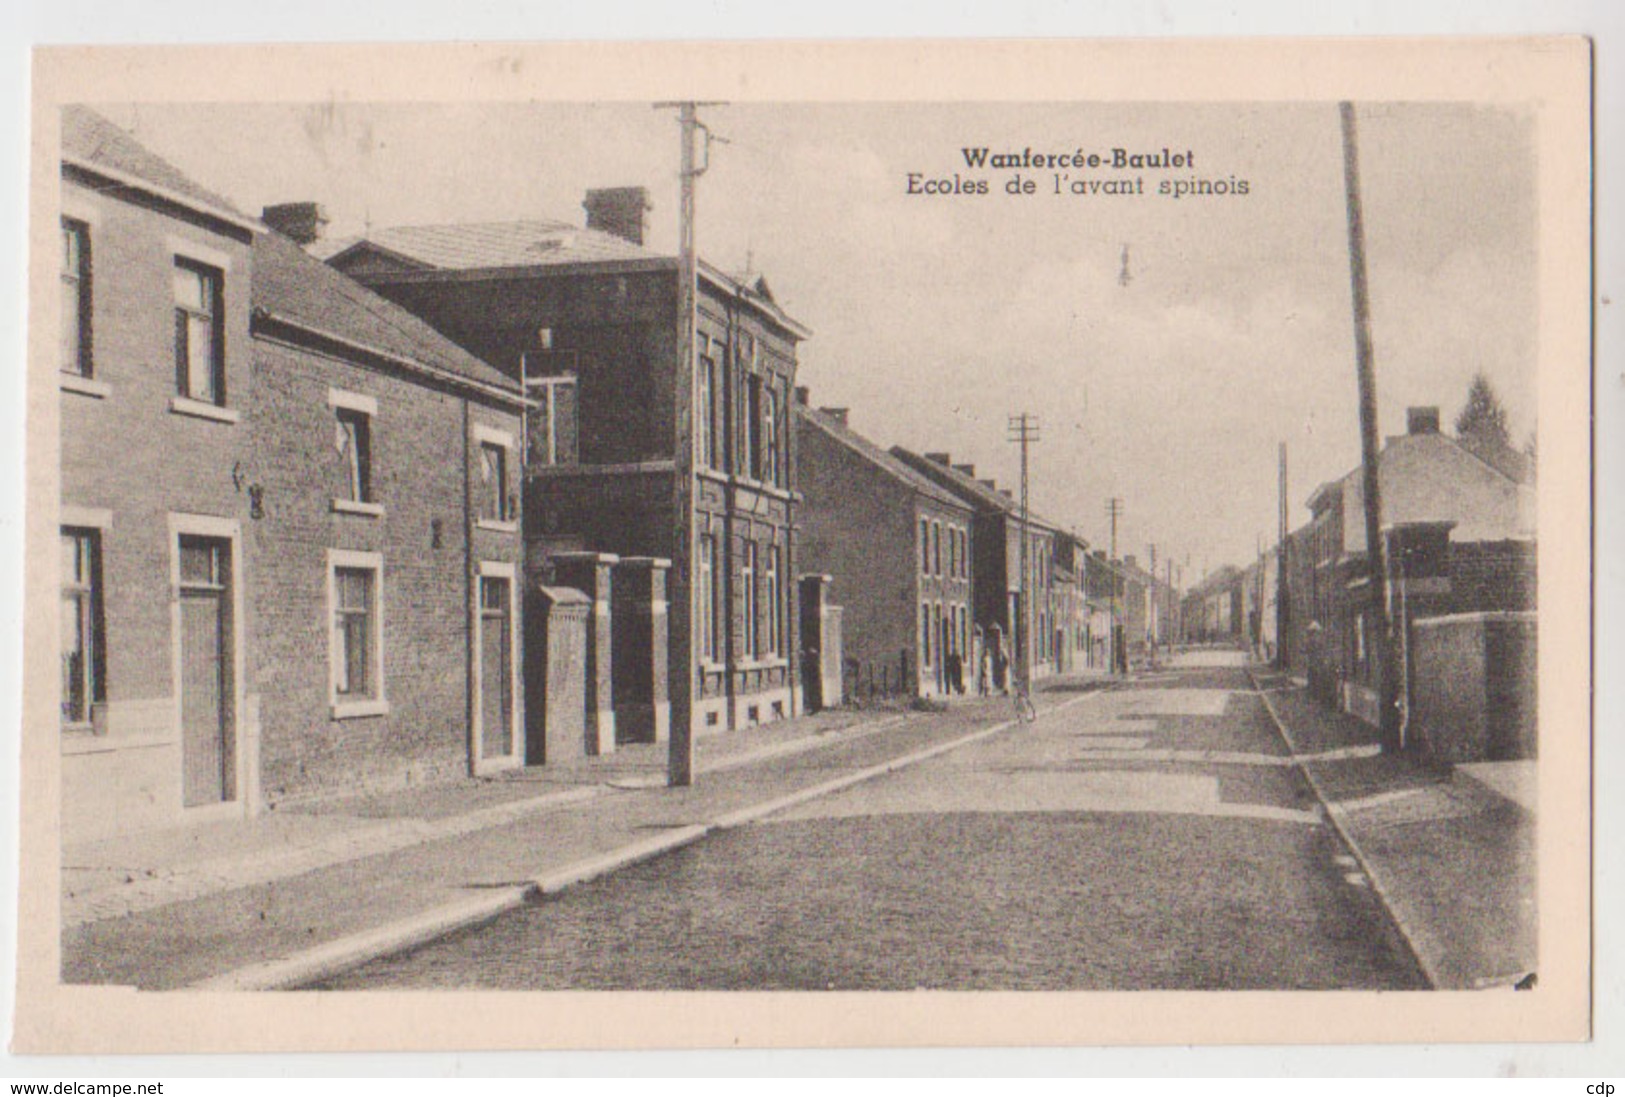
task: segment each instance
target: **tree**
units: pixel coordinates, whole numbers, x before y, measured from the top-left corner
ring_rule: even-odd
[[[1468,391],[1466,403],[1455,422],[1457,436],[1465,441],[1498,443],[1500,447],[1511,448],[1507,413],[1486,376],[1480,372],[1475,374]]]

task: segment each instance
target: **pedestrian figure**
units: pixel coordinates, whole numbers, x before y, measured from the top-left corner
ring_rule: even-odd
[[[1008,694],[1007,674],[1009,658],[1009,652],[1001,632],[995,630],[994,638],[993,671],[993,678],[996,686],[1001,694]]]
[[[948,689],[953,693],[962,695],[964,691],[963,680],[963,658],[957,650],[952,650],[947,657]]]

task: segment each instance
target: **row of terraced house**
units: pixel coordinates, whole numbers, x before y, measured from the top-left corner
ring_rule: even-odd
[[[1133,562],[1108,561],[1054,521],[1022,517],[1010,495],[944,456],[878,448],[846,427],[844,412],[813,409],[796,381],[797,347],[811,333],[780,306],[763,276],[698,265],[692,374],[682,375],[679,262],[644,246],[647,198],[641,187],[589,191],[584,225],[545,220],[370,230],[361,240],[326,240],[320,205],[297,201],[248,217],[90,110],[70,107],[61,121],[60,314],[61,771],[64,836],[70,840],[257,812],[300,800],[488,775],[664,740],[678,724],[700,735],[770,723],[867,691],[927,696],[1007,685],[1027,652],[1036,675],[1108,665],[1122,641]],[[692,430],[677,426],[691,395]]]
[[[1382,547],[1396,655],[1398,720],[1405,743],[1452,762],[1530,758],[1536,753],[1536,528],[1534,470],[1531,459],[1495,439],[1451,436],[1442,431],[1437,406],[1409,408],[1405,433],[1388,437],[1378,456]],[[1224,567],[1185,595],[1190,638],[1239,641],[1304,681],[1323,704],[1377,726],[1381,722],[1382,670],[1376,648],[1380,621],[1371,596],[1362,472],[1358,467],[1315,488],[1306,502],[1311,517],[1247,568]]]

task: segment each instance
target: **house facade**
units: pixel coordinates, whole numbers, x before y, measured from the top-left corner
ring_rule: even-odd
[[[802,493],[802,561],[806,570],[831,576],[833,596],[843,605],[843,640],[850,689],[861,696],[890,691],[925,697],[975,691],[980,647],[972,611],[973,508],[848,427],[846,409],[814,409],[803,402],[803,389],[793,411]]]
[[[1472,613],[1533,610],[1535,582],[1534,489],[1511,465],[1491,461],[1440,430],[1437,407],[1409,408],[1406,434],[1389,437],[1379,455],[1378,471],[1389,585],[1397,600],[1389,608],[1394,620]],[[1372,599],[1364,517],[1363,471],[1356,467],[1339,479],[1319,486],[1310,498],[1311,523],[1288,540],[1290,556],[1302,549],[1309,556],[1307,583],[1288,572],[1294,598],[1288,618],[1303,623],[1306,673],[1312,689],[1325,701],[1372,724],[1378,723],[1381,680],[1376,648],[1381,617]],[[1413,565],[1427,570],[1416,577],[1405,573]]]
[[[482,775],[523,764],[525,714],[520,661],[523,558],[519,472],[524,403],[520,386],[402,310],[352,282],[274,231],[256,241],[252,334],[254,383],[245,410],[253,456],[242,473],[249,484],[256,565],[250,586],[257,613],[257,691],[262,698],[260,783],[267,803]]]
[[[239,814],[257,800],[258,696],[249,546],[250,502],[240,471],[252,461],[249,432],[242,420],[251,383],[250,301],[254,239],[263,228],[194,183],[92,111],[69,106],[61,113],[60,318],[59,360],[61,601],[60,605],[62,804],[64,838],[97,837],[141,828]]]
[[[362,240],[321,249],[331,264],[399,304],[523,386],[536,404],[523,448],[526,574],[551,581],[556,556],[585,552],[617,557],[621,566],[655,571],[651,611],[668,613],[655,632],[665,637],[671,699],[617,697],[613,735],[622,742],[663,740],[676,720],[700,734],[778,720],[799,712],[795,459],[790,417],[797,344],[810,333],[778,306],[764,279],[699,264],[693,362],[679,362],[678,260],[643,247],[644,192],[637,187],[590,192],[586,227],[551,221],[385,229]],[[693,453],[678,461],[678,386],[691,370],[692,416],[681,435],[692,439]],[[652,581],[641,571],[630,582]]]
[[[1055,672],[1053,625],[1057,618],[1054,593],[1056,525],[1031,512],[1027,515],[1024,557],[1020,504],[991,480],[977,478],[973,465],[953,464],[948,453],[917,454],[897,445],[889,453],[974,509],[972,567],[973,623],[988,643],[1005,643],[1012,666],[1018,666],[1023,649],[1031,652],[1033,676],[1041,677]],[[1022,560],[1026,561],[1025,583]]]
[[[514,479],[523,420],[521,387],[200,187],[96,113],[71,107],[62,113],[60,435],[62,836],[69,842],[250,814],[279,802],[443,779],[513,764],[521,711],[517,590],[522,548]]]

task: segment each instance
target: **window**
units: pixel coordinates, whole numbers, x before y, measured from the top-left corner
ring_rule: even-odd
[[[382,563],[378,554],[330,550],[331,660],[331,691],[335,717],[385,713],[381,654],[383,641],[380,599]]]
[[[781,602],[779,559],[779,550],[777,545],[769,545],[764,579],[767,616],[767,622],[764,649],[768,655],[776,655],[780,654]]]
[[[941,526],[939,522],[933,522],[931,530],[932,564],[931,570],[932,574],[940,576],[942,572]]]
[[[932,646],[931,607],[929,603],[921,603],[921,643],[920,656],[922,667],[928,668],[934,665]]]
[[[701,645],[701,656],[705,661],[716,662],[718,652],[715,569],[715,539],[710,533],[700,535],[696,587],[696,614]]]
[[[354,503],[372,503],[370,425],[370,416],[363,411],[343,407],[336,409],[335,446],[340,457],[341,469],[340,499]]]
[[[510,493],[507,447],[499,442],[483,441],[480,445],[480,492],[478,516],[484,522],[510,523],[514,521],[514,502]]]
[[[61,276],[62,285],[61,318],[61,350],[60,367],[63,372],[85,378],[92,376],[91,349],[90,245],[88,225],[80,221],[62,219],[63,252]]]
[[[527,417],[525,460],[528,467],[542,467],[575,463],[578,431],[576,422],[577,392],[576,378],[572,376],[548,376],[527,374],[525,380],[526,392],[538,405]]]
[[[715,381],[716,363],[709,353],[709,340],[700,336],[702,352],[698,363],[696,385],[696,420],[695,427],[698,463],[705,468],[717,468],[716,422],[717,424]]]
[[[928,575],[930,571],[930,528],[928,520],[922,518],[919,523],[920,535],[920,548],[921,572]]]
[[[747,377],[745,389],[747,402],[745,413],[746,436],[743,474],[755,479],[762,479],[762,420],[763,388],[761,378],[753,375]]]
[[[741,570],[741,585],[743,617],[741,632],[741,651],[747,657],[754,657],[757,652],[758,626],[758,594],[756,582],[758,547],[754,542],[745,542]]]
[[[203,403],[224,406],[226,397],[223,370],[221,276],[220,271],[177,257],[173,277],[175,309],[175,352],[178,392],[180,396]]]
[[[777,391],[770,387],[764,387],[762,466],[760,478],[763,482],[775,485],[780,483],[780,458],[779,399]]]
[[[63,724],[90,724],[92,704],[104,701],[104,666],[99,534],[94,530],[63,528],[61,536],[62,551],[61,660],[61,713]]]

